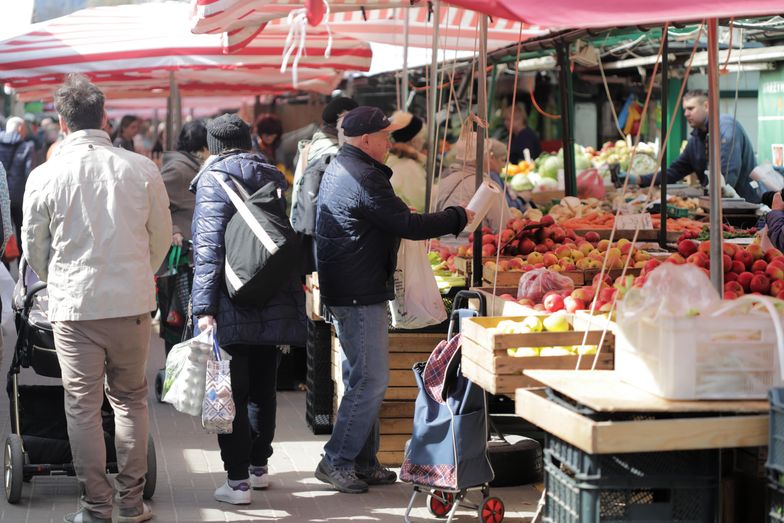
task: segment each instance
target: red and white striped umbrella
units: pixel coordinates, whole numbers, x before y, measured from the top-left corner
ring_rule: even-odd
[[[284,59],[288,29],[283,25],[257,36],[241,51],[227,56],[220,35],[196,35],[191,33],[188,24],[188,5],[176,1],[85,9],[64,17],[33,25],[23,34],[0,42],[0,80],[24,92],[38,86],[49,86],[60,82],[65,74],[76,72],[87,74],[95,81],[114,88],[128,87],[135,83],[142,89],[167,88],[162,79],[168,76],[168,71],[177,71],[178,82],[182,76],[184,89],[191,83],[195,92],[210,92],[212,82],[216,90],[235,91],[251,89],[255,92],[276,92],[292,88],[292,79],[277,73]],[[310,34],[298,60],[298,75],[304,82],[318,78],[319,92],[329,91],[339,79],[342,71],[368,71],[372,56],[369,45],[350,37],[331,35],[320,29],[316,34]],[[323,85],[328,79],[336,81],[328,88]],[[238,72],[233,78],[225,72]]]
[[[305,21],[312,26],[305,29],[309,40],[314,24],[320,29],[370,42],[397,45],[405,45],[404,27],[406,15],[409,23],[408,43],[410,47],[432,48],[433,16],[426,2],[413,3],[409,0],[403,2],[376,0],[371,1],[345,0],[237,0],[193,0],[192,29],[195,33],[223,33],[228,53],[239,52],[257,35],[297,23],[304,26]],[[473,11],[445,6],[439,11],[440,48],[451,50],[475,51],[479,14]],[[520,22],[495,17],[488,27],[488,49],[497,49],[517,42],[520,36]],[[523,26],[522,39],[545,34],[545,30],[535,26]],[[325,11],[314,17],[311,11],[318,6]]]

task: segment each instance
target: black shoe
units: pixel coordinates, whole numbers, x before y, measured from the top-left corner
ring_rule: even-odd
[[[339,492],[359,494],[357,493],[364,493],[368,491],[368,483],[359,479],[353,469],[338,469],[327,463],[326,459],[322,458],[315,472],[315,477],[321,481],[333,485]]]
[[[356,469],[356,474],[359,479],[364,481],[369,485],[386,485],[393,484],[397,481],[397,476],[395,472],[382,466],[379,464],[370,469]]]

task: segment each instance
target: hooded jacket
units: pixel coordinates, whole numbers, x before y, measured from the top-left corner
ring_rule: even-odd
[[[240,184],[251,195],[271,181],[275,182],[283,193],[288,186],[283,175],[275,166],[268,164],[260,153],[239,152],[218,157],[197,175],[190,187],[197,194],[192,225],[192,235],[195,266],[192,293],[192,308],[194,316],[210,315],[215,318],[219,345],[226,346],[238,344],[253,345],[291,345],[304,346],[307,327],[304,304],[304,292],[300,281],[298,268],[293,267],[289,281],[263,307],[243,307],[235,304],[229,299],[224,278],[225,252],[224,234],[229,220],[234,216],[236,209],[213,175],[215,173],[230,186]]]
[[[412,213],[404,202],[396,196],[390,182],[392,172],[390,168],[375,160],[358,148],[345,143],[324,173],[318,198],[316,224],[317,263],[322,300],[326,305],[370,305],[394,299],[393,275],[395,271],[400,238],[419,240],[450,234],[458,234],[465,226],[467,221],[464,209],[454,206],[437,213],[423,214]]]
[[[173,233],[181,233],[186,241],[191,239],[191,226],[195,205],[195,196],[189,189],[191,183],[199,171],[201,162],[198,157],[188,152],[180,151],[164,151],[161,173],[169,199],[173,229]]]

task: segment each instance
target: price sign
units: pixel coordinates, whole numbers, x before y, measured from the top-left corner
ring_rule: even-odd
[[[616,228],[619,230],[648,230],[653,229],[653,225],[650,213],[636,213],[634,214],[623,214],[616,216]]]

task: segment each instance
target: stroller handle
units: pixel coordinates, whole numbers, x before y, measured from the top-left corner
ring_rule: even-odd
[[[45,289],[47,286],[46,282],[40,281],[30,286],[25,294],[23,304],[24,310],[29,311],[32,307],[32,303],[34,298],[36,294]]]
[[[464,308],[468,306],[469,300],[474,299],[478,300],[479,306],[478,314],[481,316],[486,316],[486,301],[484,295],[474,290],[460,290],[455,296],[453,300],[453,310]]]

